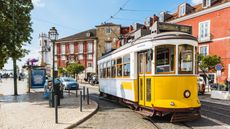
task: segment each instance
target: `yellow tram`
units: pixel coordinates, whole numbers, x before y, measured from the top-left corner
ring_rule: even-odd
[[[172,114],[171,122],[190,120],[201,117],[199,111],[201,105],[198,98],[197,75],[196,51],[198,44],[197,39],[190,34],[184,32],[188,32],[191,33],[191,27],[172,24],[160,23],[157,22],[155,26],[156,31],[146,36],[142,37],[137,40],[130,42],[115,50],[101,57],[98,62],[99,70],[99,89],[101,94],[105,94],[117,97],[125,102],[134,106],[141,110],[146,109],[154,115],[158,115],[163,116],[168,114]]]

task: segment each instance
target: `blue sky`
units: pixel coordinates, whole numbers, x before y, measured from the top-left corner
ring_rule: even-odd
[[[23,58],[21,62],[17,62],[19,66],[22,66],[28,58],[39,58],[39,41],[38,37],[41,32],[48,33],[49,29],[54,25],[57,29],[59,34],[59,38],[74,34],[85,30],[93,28],[98,25],[105,21],[119,24],[127,26],[136,22],[143,23],[144,19],[154,14],[158,14],[163,11],[175,12],[179,4],[186,2],[193,5],[201,2],[203,0],[127,0],[109,0],[32,0],[34,5],[34,9],[32,12],[32,20],[33,24],[32,26],[34,31],[32,34],[33,39],[30,45],[24,46],[32,52],[24,58]],[[124,8],[125,9],[138,10],[136,11],[121,11],[114,17],[118,19],[111,19],[108,21],[107,20],[118,11],[121,6],[127,2]],[[12,61],[8,61],[8,62],[5,66],[6,69],[12,69]],[[141,9],[143,11],[137,11]]]

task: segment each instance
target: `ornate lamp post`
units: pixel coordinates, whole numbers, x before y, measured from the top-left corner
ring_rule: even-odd
[[[52,27],[48,33],[50,34],[48,34],[50,41],[51,39],[51,41],[53,45],[53,54],[52,52],[53,57],[53,61],[52,64],[53,62],[52,67],[52,85],[54,89],[54,77],[55,63],[55,42],[58,38],[58,33],[55,27]],[[55,94],[57,94],[56,92]]]

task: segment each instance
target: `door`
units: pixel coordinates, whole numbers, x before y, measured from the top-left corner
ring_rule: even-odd
[[[139,104],[143,106],[147,106],[151,107],[152,95],[152,85],[151,68],[151,59],[152,61],[151,54],[152,54],[151,51],[146,51],[138,53],[138,58],[137,62],[138,66],[138,86]]]

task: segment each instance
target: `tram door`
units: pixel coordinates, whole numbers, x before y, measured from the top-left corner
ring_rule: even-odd
[[[147,76],[151,74],[151,67],[152,55],[151,57],[152,51],[150,50],[148,51],[146,51],[138,53],[138,82],[139,100],[139,104],[143,106],[147,106],[151,107],[151,90],[152,84],[151,86],[152,81],[151,76]]]

